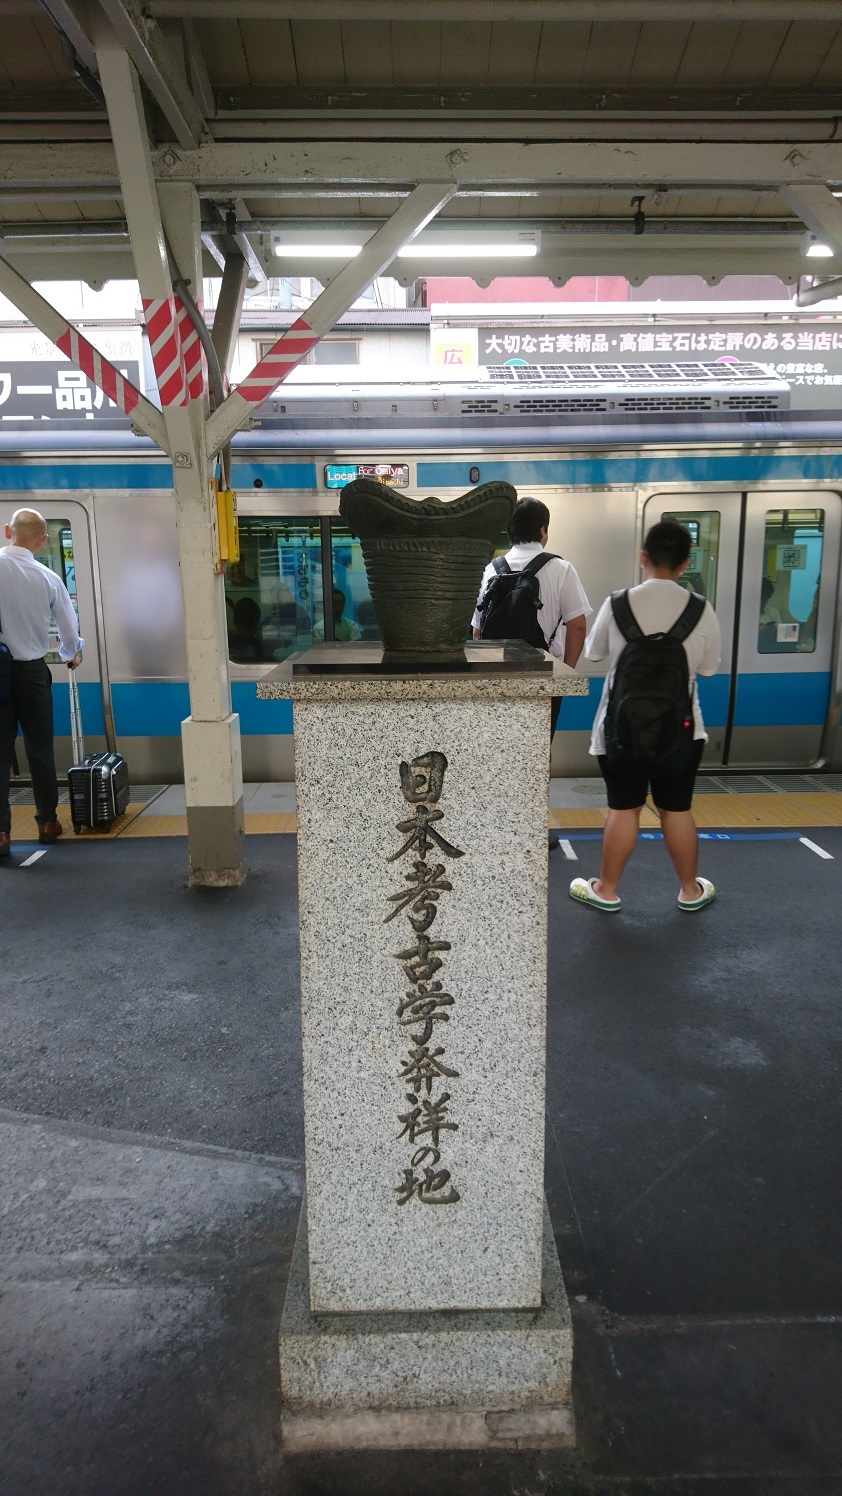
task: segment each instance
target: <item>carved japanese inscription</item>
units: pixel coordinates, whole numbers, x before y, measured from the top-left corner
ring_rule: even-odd
[[[447,1168],[442,1166],[442,1150],[448,1134],[459,1130],[450,1113],[451,1094],[446,1084],[459,1078],[459,1072],[447,1063],[439,1026],[449,1023],[455,1000],[437,976],[443,966],[443,955],[452,949],[449,941],[433,939],[430,932],[439,912],[441,899],[453,889],[445,862],[434,860],[441,854],[452,861],[465,855],[437,829],[445,813],[436,807],[442,795],[447,759],[443,753],[432,751],[400,765],[400,788],[413,813],[395,824],[405,840],[388,861],[392,863],[413,853],[412,869],[403,876],[407,887],[387,896],[390,908],[383,921],[388,924],[402,915],[409,923],[415,940],[407,948],[394,953],[410,986],[396,1010],[399,1026],[407,1030],[408,1054],[401,1062],[399,1078],[405,1087],[406,1111],[398,1114],[399,1138],[406,1138],[413,1151],[396,1192],[399,1207],[414,1199],[429,1205],[455,1204],[461,1199]]]

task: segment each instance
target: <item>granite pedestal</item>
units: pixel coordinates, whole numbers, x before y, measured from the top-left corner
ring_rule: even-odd
[[[295,724],[307,1202],[281,1326],[282,1431],[288,1447],[394,1445],[437,1447],[569,1442],[572,1341],[564,1287],[543,1203],[547,843],[550,697],[584,693],[588,683],[540,653],[478,647],[443,670],[396,674],[365,645],[328,645],[288,662],[258,687],[259,696],[293,699]]]

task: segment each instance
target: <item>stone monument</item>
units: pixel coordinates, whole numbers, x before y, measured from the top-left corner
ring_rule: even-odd
[[[298,832],[306,1193],[281,1325],[282,1431],[286,1448],[415,1447],[523,1447],[574,1442],[570,1394],[572,1334],[566,1296],[543,1195],[546,971],[547,834],[550,697],[585,693],[588,682],[543,653],[520,644],[462,644],[481,575],[515,500],[511,490],[444,505],[428,500],[406,516],[415,532],[386,538],[419,540],[418,526],[455,526],[487,531],[454,538],[474,541],[458,635],[425,632],[412,669],[412,643],[380,619],[392,649],[364,644],[324,644],[286,662],[258,686],[258,695],[294,701]],[[356,534],[368,526],[372,513],[356,492],[342,510]],[[377,577],[367,555],[372,596],[378,608]],[[387,529],[398,509],[387,505]]]

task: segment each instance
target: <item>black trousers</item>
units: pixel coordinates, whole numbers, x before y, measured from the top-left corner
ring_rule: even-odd
[[[15,739],[20,728],[32,779],[37,821],[50,821],[56,818],[58,791],[53,745],[53,728],[52,677],[45,660],[12,661],[11,696],[0,704],[0,832],[9,832],[11,828],[9,790]]]

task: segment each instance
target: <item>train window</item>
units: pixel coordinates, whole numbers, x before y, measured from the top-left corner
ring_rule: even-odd
[[[758,627],[758,652],[763,654],[810,653],[815,650],[825,511],[818,509],[767,511],[764,537]]]
[[[661,520],[675,520],[690,532],[691,548],[688,566],[679,582],[689,590],[699,593],[715,607],[720,533],[720,513],[716,511],[679,512],[663,512]]]
[[[49,519],[47,523],[48,538],[46,544],[36,555],[36,559],[55,573],[65,585],[78,615],[76,579],[70,519]],[[49,648],[46,658],[49,663],[58,663],[60,658],[58,632],[53,622],[50,623]]]
[[[257,518],[240,516],[240,561],[229,565],[224,579],[230,660],[239,663],[269,663],[286,659],[293,652],[309,648],[324,631],[320,531],[318,518]]]
[[[334,587],[334,633],[336,640],[380,640],[380,635],[371,599],[359,540],[341,523],[331,521],[332,570]]]

